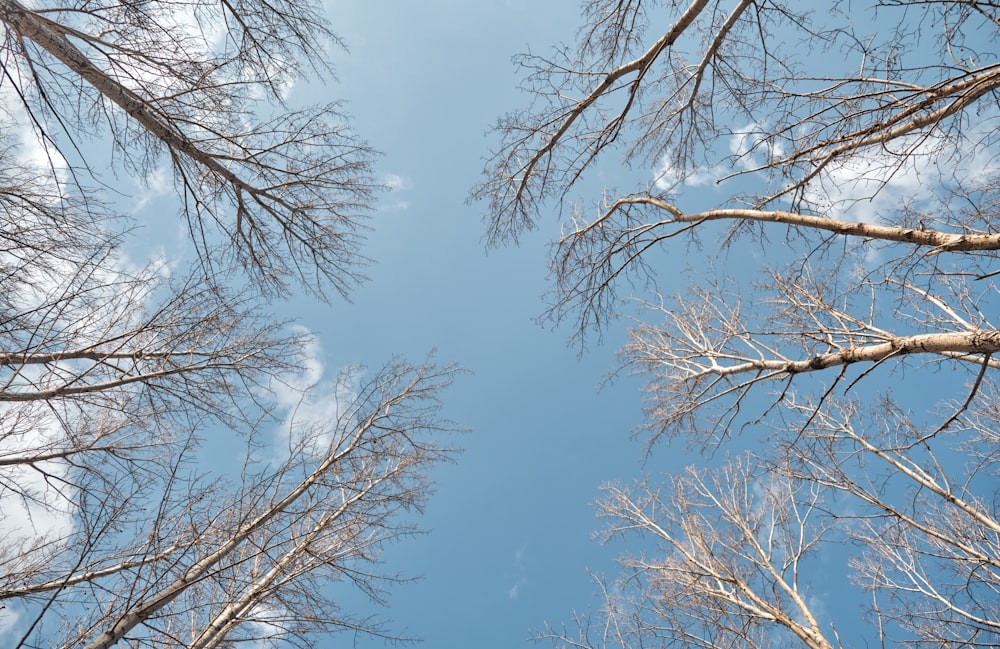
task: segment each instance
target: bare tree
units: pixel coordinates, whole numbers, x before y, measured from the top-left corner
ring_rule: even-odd
[[[549,627],[540,635],[562,646],[627,647],[659,644],[696,647],[845,647],[868,641],[884,646],[987,647],[997,644],[1000,591],[1000,524],[993,504],[978,495],[995,489],[996,445],[995,410],[973,412],[969,426],[931,435],[885,401],[871,405],[876,414],[865,414],[857,403],[829,404],[818,412],[814,403],[792,400],[788,408],[811,422],[797,431],[794,443],[780,442],[782,452],[763,457],[750,454],[716,469],[692,467],[663,486],[648,478],[632,487],[609,485],[597,511],[608,520],[603,541],[631,535],[646,552],[621,558],[622,576],[603,588],[600,613],[579,618],[575,629]],[[858,589],[857,598],[865,617],[836,601],[851,584]],[[836,583],[848,571],[850,583]]]
[[[397,637],[380,619],[344,608],[334,589],[342,581],[379,603],[396,576],[377,565],[383,543],[414,531],[408,518],[428,496],[427,468],[448,455],[439,433],[451,427],[438,418],[438,395],[456,369],[394,360],[376,372],[345,370],[334,384],[304,371],[311,356],[312,336],[275,317],[269,303],[301,286],[320,298],[347,293],[361,278],[364,217],[378,188],[371,178],[372,151],[352,132],[338,106],[298,107],[285,100],[289,87],[307,74],[328,78],[327,49],[341,46],[312,2],[86,2],[25,4],[0,0],[3,35],[0,82],[0,418],[0,626],[5,647],[228,646],[248,640],[264,645],[314,646],[326,634],[344,630]],[[172,174],[180,216],[192,237],[192,267],[159,259],[133,261],[123,250],[132,225],[106,200],[118,179],[101,173],[107,159],[113,175],[146,182],[161,171]],[[226,441],[234,452],[208,468],[197,461],[206,437]]]
[[[377,186],[369,175],[373,153],[349,129],[337,105],[293,109],[282,100],[287,87],[306,71],[324,73],[325,49],[339,44],[311,2],[192,2],[88,2],[35,8],[12,1],[0,3],[0,19],[4,24],[4,78],[7,96],[18,101],[41,139],[74,163],[83,138],[90,133],[110,136],[121,170],[144,177],[165,160],[183,200],[181,210],[204,264],[212,268],[231,255],[248,269],[254,280],[273,290],[283,290],[292,276],[322,295],[330,286],[343,294],[359,279],[361,219]]]
[[[823,628],[813,612],[807,587],[816,547],[835,535],[815,511],[822,508],[822,497],[780,477],[769,478],[758,458],[748,457],[713,473],[692,468],[663,489],[643,482],[632,489],[611,485],[599,511],[612,519],[605,532],[610,536],[639,533],[659,542],[660,556],[630,556],[621,561],[629,580],[605,591],[604,619],[575,638],[572,642],[581,646],[639,646],[660,642],[695,647],[743,646],[754,647],[801,645],[815,649],[827,649],[838,645],[835,634]],[[550,629],[546,637],[567,640],[570,636]]]
[[[838,3],[810,10],[782,2],[696,0],[668,3],[589,1],[577,45],[521,58],[533,108],[499,120],[501,143],[473,197],[488,200],[488,241],[494,245],[515,239],[551,209],[565,217],[551,257],[551,319],[572,321],[579,342],[623,313],[633,297],[644,305],[622,354],[626,365],[647,376],[650,442],[681,436],[699,449],[739,443],[736,437],[767,435],[773,448],[765,463],[739,480],[782,480],[794,494],[848,492],[852,506],[824,507],[824,515],[856,520],[853,536],[865,549],[853,561],[860,585],[873,593],[869,610],[881,641],[963,647],[997,643],[996,575],[997,457],[988,447],[996,437],[994,372],[1000,337],[996,322],[998,167],[1000,60],[996,46],[1000,15],[994,2],[908,1]],[[739,625],[776,624],[808,646],[832,646],[840,641],[795,631],[776,614],[736,613],[725,586],[692,608],[673,596],[701,569],[641,568],[637,599],[670,619],[670,641],[701,646],[778,643],[769,635],[731,635]],[[664,498],[673,528],[635,524],[665,542],[671,558],[709,532],[723,536],[735,518],[723,494],[697,505],[707,530],[684,527],[691,505],[683,489]],[[693,252],[689,286],[672,296],[656,293],[657,271],[679,247]],[[751,563],[768,578],[768,592],[793,592],[770,561],[758,557]],[[735,575],[750,555],[742,551],[722,560]],[[591,180],[603,176],[632,190],[593,189]],[[610,513],[628,522],[636,509],[621,499]],[[809,620],[805,610],[782,604],[797,625]],[[634,640],[658,638],[659,628],[645,627]],[[729,494],[736,485],[702,490]],[[698,637],[684,635],[694,619]],[[719,256],[705,252],[720,241]]]
[[[106,481],[116,476],[130,484],[131,492],[115,500],[81,487],[73,514],[80,524],[61,538],[31,537],[3,557],[4,574],[0,600],[18,601],[34,618],[20,644],[74,647],[110,647],[123,640],[134,646],[212,647],[247,639],[313,647],[318,634],[345,630],[387,634],[380,621],[343,611],[329,589],[331,582],[347,581],[378,600],[393,577],[372,572],[379,547],[388,540],[413,532],[399,520],[401,512],[419,507],[427,495],[426,465],[441,460],[447,452],[435,435],[449,427],[437,417],[437,394],[453,375],[453,368],[393,362],[369,377],[346,371],[329,397],[335,418],[325,422],[292,416],[284,425],[289,444],[284,458],[256,458],[253,444],[249,444],[238,484],[205,483],[188,475],[177,444],[171,446],[179,456],[159,460],[171,470],[147,471],[147,481],[137,485],[132,467],[119,471],[110,466],[100,474]],[[249,434],[266,439],[270,425]],[[152,508],[154,516],[136,513],[142,507]]]
[[[788,453],[792,460],[787,474],[794,480],[832,495],[847,494],[850,505],[842,511],[830,506],[862,550],[851,562],[856,583],[872,593],[871,611],[883,642],[912,637],[911,643],[929,646],[994,646],[1000,636],[1000,521],[993,496],[996,489],[996,394],[976,404],[962,422],[943,430],[928,430],[885,399],[869,406],[870,414],[857,402],[838,403],[817,411],[813,403],[791,400],[790,408],[810,420],[806,433]]]

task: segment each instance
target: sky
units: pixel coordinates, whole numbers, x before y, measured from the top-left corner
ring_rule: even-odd
[[[471,431],[455,441],[465,452],[435,474],[437,490],[419,524],[430,532],[387,550],[386,565],[423,578],[394,590],[386,616],[430,647],[524,647],[532,628],[569,619],[574,608],[589,606],[595,587],[587,570],[612,573],[615,550],[600,547],[591,537],[599,525],[592,510],[601,482],[635,475],[643,450],[629,435],[641,418],[638,382],[626,379],[601,387],[614,365],[621,330],[583,356],[567,344],[569,331],[544,328],[534,321],[544,310],[546,231],[525,237],[520,247],[483,251],[482,205],[465,203],[494,138],[487,132],[498,116],[524,103],[511,57],[528,48],[543,49],[575,34],[578,12],[576,0],[544,2],[334,2],[330,10],[334,27],[351,51],[336,61],[339,83],[327,90],[346,99],[357,130],[384,154],[378,168],[398,188],[383,198],[366,251],[376,262],[368,283],[354,293],[351,304],[303,310],[302,324],[319,332],[329,364],[377,363],[394,352],[418,359],[433,348],[441,361],[456,361],[469,370],[445,395],[445,415]],[[382,646],[379,640],[359,639],[359,646]]]
[[[394,190],[383,196],[364,252],[376,262],[367,272],[371,279],[352,294],[351,303],[317,304],[302,300],[288,303],[289,315],[318,335],[328,370],[357,362],[376,367],[396,353],[418,361],[433,350],[438,361],[455,361],[468,370],[444,395],[444,415],[470,431],[449,441],[465,450],[435,472],[436,492],[417,524],[428,532],[386,548],[386,569],[421,578],[393,589],[389,608],[379,611],[391,621],[389,628],[422,638],[425,647],[520,647],[545,622],[569,621],[574,610],[591,606],[595,585],[588,571],[612,574],[618,549],[602,547],[591,537],[600,526],[592,508],[602,482],[635,477],[644,456],[642,445],[630,435],[641,420],[640,383],[627,376],[606,385],[624,335],[619,327],[581,356],[568,342],[570,331],[538,325],[547,286],[546,244],[559,226],[555,218],[515,247],[484,251],[481,204],[466,204],[467,193],[478,182],[485,155],[496,140],[488,131],[502,113],[525,104],[511,56],[528,49],[541,50],[574,36],[579,20],[577,0],[329,2],[332,26],[350,50],[335,56],[337,84],[292,88],[290,101],[344,98],[356,130],[382,153],[377,172]],[[383,647],[382,640],[358,637],[358,647]],[[665,453],[656,461],[671,464]]]
[[[584,355],[568,344],[571,331],[538,324],[547,287],[546,244],[558,227],[557,220],[522,238],[520,247],[484,250],[483,205],[466,203],[495,139],[488,131],[499,116],[524,104],[512,56],[529,49],[542,50],[574,36],[578,21],[577,0],[431,0],[427,2],[331,0],[326,3],[333,28],[350,51],[332,53],[336,81],[299,83],[288,88],[289,103],[319,104],[342,99],[355,131],[380,153],[376,174],[391,189],[380,197],[363,254],[375,261],[365,272],[370,278],[347,299],[321,303],[304,294],[274,306],[278,315],[317,335],[315,374],[330,382],[341,368],[361,364],[377,368],[398,354],[418,363],[430,354],[441,363],[455,362],[467,370],[443,395],[443,415],[468,431],[441,441],[462,451],[433,472],[435,491],[422,515],[410,520],[427,533],[404,539],[384,549],[385,572],[417,579],[392,588],[387,609],[344,587],[343,608],[360,615],[373,613],[387,620],[387,632],[422,639],[424,647],[525,647],[533,629],[570,619],[574,610],[588,606],[596,589],[591,573],[613,575],[616,549],[602,547],[592,539],[599,526],[593,510],[602,482],[634,477],[645,455],[641,443],[630,436],[641,420],[640,382],[626,375],[609,381],[625,327],[611,329],[602,345],[594,341]],[[163,256],[167,265],[181,270],[191,248],[183,223],[175,219],[170,174],[164,167],[141,183],[111,176],[120,209],[133,217],[134,226],[124,249],[125,262],[141,266],[148,257]],[[21,633],[14,610],[0,616],[0,648]],[[224,462],[226,447],[208,436],[201,456],[204,462]],[[99,140],[86,155],[96,169],[114,168]],[[384,647],[382,639],[360,636],[347,640],[359,647]],[[28,137],[25,156],[48,160]],[[675,468],[665,454],[657,460]]]
[[[392,588],[388,608],[374,607],[349,590],[343,594],[345,608],[383,615],[390,631],[421,638],[428,649],[526,647],[533,629],[570,622],[574,613],[595,605],[595,575],[614,576],[621,545],[602,547],[593,537],[602,525],[593,512],[602,483],[677,471],[700,458],[686,453],[682,445],[660,445],[651,456],[633,434],[642,421],[642,378],[614,373],[627,322],[612,325],[601,342],[593,339],[583,353],[570,344],[571,329],[536,321],[545,309],[547,243],[559,230],[556,215],[522,237],[519,246],[484,250],[483,204],[466,201],[497,138],[489,128],[502,113],[524,107],[531,98],[521,91],[512,56],[573,40],[580,21],[579,0],[326,0],[333,29],[344,41],[349,51],[333,53],[336,82],[297,84],[288,89],[292,104],[344,100],[355,130],[381,153],[376,172],[389,188],[374,212],[364,254],[376,262],[366,271],[370,279],[345,299],[326,304],[301,296],[276,306],[280,314],[317,335],[317,360],[329,380],[344,366],[363,364],[376,368],[397,354],[418,362],[431,353],[441,362],[456,362],[468,370],[444,394],[444,415],[469,431],[443,441],[464,450],[432,473],[437,490],[415,523],[427,533],[402,540],[384,550],[385,570],[418,579]],[[171,191],[165,179],[136,194],[131,210],[141,224],[133,243],[139,251],[186,237],[180,225],[161,218],[157,193]],[[696,261],[680,255],[660,259],[660,278],[675,276]],[[383,640],[360,636],[351,640],[357,647],[381,647]],[[659,286],[665,293],[678,289],[667,281]],[[632,170],[627,186],[644,170]],[[205,458],[218,451],[209,444]]]
[[[352,293],[350,303],[336,299],[330,306],[303,298],[288,301],[285,315],[317,335],[327,379],[342,367],[358,363],[377,367],[397,353],[417,361],[432,352],[440,362],[456,362],[468,370],[444,394],[444,415],[470,432],[446,441],[464,450],[432,474],[437,489],[416,524],[427,532],[385,548],[385,570],[418,579],[392,588],[387,608],[375,607],[345,589],[344,608],[383,615],[390,631],[422,639],[423,647],[500,649],[533,646],[528,637],[546,625],[571,624],[574,614],[598,606],[596,576],[616,577],[615,559],[628,548],[621,544],[602,546],[594,537],[602,525],[593,512],[603,483],[678,472],[701,458],[687,453],[683,445],[659,445],[651,456],[634,433],[643,420],[641,378],[612,374],[619,365],[617,351],[625,341],[626,321],[612,325],[601,342],[591,338],[584,354],[569,342],[573,330],[536,321],[545,309],[547,243],[559,232],[555,213],[513,247],[484,250],[484,204],[466,201],[497,138],[490,129],[501,114],[524,107],[531,97],[521,91],[512,56],[527,51],[540,52],[574,39],[580,22],[579,0],[434,0],[423,2],[333,0],[327,3],[333,28],[349,49],[332,55],[338,80],[325,86],[298,84],[290,89],[289,101],[309,103],[343,99],[355,130],[381,153],[376,172],[392,190],[381,196],[364,253],[376,262],[366,271],[370,279]],[[699,261],[680,256],[660,258],[659,275],[666,278]],[[351,640],[362,648],[385,646],[382,639],[359,636]],[[631,170],[626,187],[644,172],[652,183],[657,171]],[[681,288],[662,282],[664,293]]]
[[[429,532],[386,550],[386,565],[422,579],[394,589],[386,615],[400,631],[423,638],[425,647],[522,647],[547,621],[557,627],[597,604],[594,575],[616,575],[614,560],[626,546],[601,546],[593,537],[602,524],[593,513],[602,483],[677,472],[702,458],[686,453],[683,444],[658,446],[650,456],[633,433],[642,421],[642,380],[625,375],[609,382],[628,323],[618,323],[582,354],[568,343],[572,331],[535,322],[545,307],[547,243],[559,232],[555,215],[521,238],[520,246],[483,251],[483,204],[467,203],[468,191],[479,181],[484,158],[498,141],[489,128],[504,112],[524,108],[531,98],[520,90],[512,56],[529,50],[538,53],[574,38],[580,22],[579,0],[436,0],[424,2],[334,0],[328,3],[333,26],[350,50],[334,57],[339,82],[326,88],[296,87],[291,91],[346,99],[356,129],[380,152],[379,172],[393,190],[382,198],[365,252],[377,262],[348,305],[289,304],[303,325],[319,333],[328,367],[360,362],[376,365],[395,352],[418,359],[434,348],[438,360],[457,362],[470,370],[445,395],[445,414],[471,431],[457,442],[465,452],[435,473],[437,490],[419,524]],[[819,557],[825,575],[815,593],[817,611],[840,621],[846,638],[858,610],[852,600],[837,595],[847,574],[845,557]],[[660,279],[675,276],[700,260],[679,256],[658,258]],[[688,192],[715,191],[697,175],[688,181]],[[632,169],[621,185],[633,187],[643,170]],[[358,647],[382,646],[381,640],[357,638]],[[663,280],[659,288],[667,294],[680,288]],[[893,201],[894,189],[889,187],[878,200]]]
[[[323,90],[346,101],[356,130],[383,154],[378,171],[396,189],[383,197],[365,253],[377,261],[349,304],[320,305],[293,303],[295,318],[318,334],[330,367],[359,362],[375,366],[395,352],[418,360],[434,348],[438,360],[457,362],[470,371],[444,394],[445,415],[470,431],[453,441],[465,451],[435,473],[436,490],[418,524],[429,532],[389,548],[384,557],[388,568],[423,578],[394,589],[385,615],[399,629],[423,639],[425,647],[520,647],[546,620],[557,624],[591,604],[595,585],[588,571],[611,574],[617,549],[601,547],[591,536],[600,526],[592,509],[603,481],[631,479],[643,460],[643,448],[630,435],[642,418],[639,382],[628,377],[606,384],[624,335],[621,327],[581,356],[568,342],[570,331],[539,326],[547,277],[545,243],[559,226],[555,218],[515,247],[483,251],[482,204],[466,204],[467,193],[478,182],[485,155],[496,140],[488,131],[502,113],[525,104],[511,56],[526,49],[541,50],[573,37],[579,20],[577,0],[435,1],[427,2],[331,2],[332,25],[350,50],[334,59],[339,82]],[[382,640],[358,638],[359,647],[382,646]]]

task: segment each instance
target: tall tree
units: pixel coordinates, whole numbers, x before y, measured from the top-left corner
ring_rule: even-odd
[[[321,298],[347,293],[361,278],[364,218],[379,187],[370,174],[374,154],[352,130],[336,105],[297,107],[287,102],[288,89],[309,74],[329,79],[328,50],[340,44],[311,2],[119,2],[23,3],[3,0],[0,172],[0,621],[4,646],[220,646],[247,640],[312,647],[323,632],[346,630],[393,635],[378,619],[342,609],[330,586],[349,582],[377,601],[392,578],[375,566],[382,543],[412,530],[406,516],[427,497],[426,469],[447,454],[437,433],[449,427],[437,416],[437,395],[455,369],[395,360],[376,372],[347,371],[334,383],[309,375],[312,337],[271,315],[266,302],[302,288]],[[188,268],[158,258],[136,264],[121,249],[132,233],[105,198],[116,182],[100,172],[110,159],[113,174],[140,181],[172,175],[180,218],[190,233],[194,263]],[[216,471],[195,461],[207,433],[235,448]]]
[[[838,646],[842,641],[813,608],[808,558],[841,545],[845,532],[861,548],[850,562],[857,586],[867,591],[870,642],[954,646],[995,645],[1000,639],[1000,564],[995,370],[1000,333],[992,317],[996,301],[1000,73],[997,3],[941,1],[837,2],[811,9],[784,2],[693,0],[687,3],[593,0],[584,3],[584,23],[577,44],[521,58],[532,108],[505,116],[497,125],[502,140],[473,196],[488,201],[488,240],[495,245],[514,240],[551,209],[565,217],[550,260],[554,281],[549,316],[573,321],[580,342],[624,311],[630,291],[647,301],[622,355],[626,365],[647,376],[650,443],[680,436],[700,448],[738,447],[745,437],[767,437],[771,450],[714,470],[700,468],[660,489],[651,478],[633,489],[614,487],[602,510],[611,517],[610,530],[640,530],[662,546],[662,559],[626,559],[632,580],[608,590],[606,615],[584,621],[581,634],[554,632],[561,641],[582,645],[641,646],[654,639],[683,646]],[[643,294],[662,267],[686,240],[692,255],[689,286],[673,296]],[[603,177],[634,185],[631,192],[593,186]],[[719,256],[704,251],[715,238],[721,242]]]

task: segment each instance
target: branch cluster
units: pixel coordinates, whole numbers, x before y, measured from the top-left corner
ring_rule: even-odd
[[[289,296],[297,285],[323,299],[348,292],[362,277],[364,220],[379,187],[370,174],[375,153],[352,131],[339,105],[301,106],[291,102],[292,88],[307,78],[329,79],[328,48],[341,46],[314,2],[177,1],[141,2],[107,0],[55,3],[0,0],[0,373],[0,631],[11,647],[220,647],[248,641],[317,646],[324,634],[346,630],[399,640],[380,619],[351,610],[333,595],[332,584],[347,583],[379,604],[396,576],[378,566],[383,544],[414,531],[409,519],[430,493],[427,468],[449,456],[439,437],[452,427],[439,419],[437,398],[456,368],[393,361],[377,371],[346,370],[334,384],[309,371],[323,364],[310,334],[274,316],[273,299]],[[173,178],[174,202],[190,236],[194,263],[156,258],[135,263],[123,250],[131,224],[101,199],[119,190],[100,170],[106,168],[153,191],[158,178]],[[211,438],[212,465],[198,461]]]
[[[648,440],[683,440],[720,458],[746,438],[763,439],[770,448],[723,466],[695,468],[659,487],[653,478],[630,488],[612,486],[601,509],[613,535],[635,532],[658,547],[654,555],[624,559],[621,581],[601,584],[604,613],[578,619],[578,632],[550,629],[543,635],[568,646],[839,646],[870,645],[990,646],[998,643],[996,512],[996,419],[995,377],[1000,331],[996,322],[1000,135],[1000,14],[994,2],[837,2],[811,9],[786,2],[691,0],[680,3],[588,1],[578,44],[520,58],[531,107],[499,119],[499,144],[472,196],[487,203],[487,239],[492,246],[514,240],[552,209],[565,217],[549,258],[553,281],[547,318],[570,323],[580,344],[627,313],[636,319],[622,353],[624,366],[647,378]],[[815,602],[819,550],[868,593],[867,627],[827,623]],[[660,281],[687,276],[688,286],[660,294]],[[690,271],[684,276],[676,253],[687,251]],[[592,189],[602,179],[631,190]]]

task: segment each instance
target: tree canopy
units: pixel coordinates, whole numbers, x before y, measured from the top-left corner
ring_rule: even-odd
[[[17,617],[13,647],[226,646],[248,641],[313,646],[326,634],[344,630],[397,638],[381,620],[345,608],[328,586],[344,582],[378,602],[397,575],[376,567],[385,542],[413,532],[407,512],[419,509],[430,490],[426,470],[449,454],[438,433],[451,427],[438,416],[438,395],[456,368],[394,358],[378,369],[345,368],[334,382],[315,376],[314,340],[310,333],[275,316],[272,302],[304,289],[321,298],[348,293],[362,278],[364,220],[380,187],[371,174],[375,154],[354,131],[337,105],[301,106],[287,102],[286,89],[308,77],[330,78],[326,53],[340,44],[313,2],[119,2],[23,3],[0,1],[3,32],[0,140],[0,606]],[[131,259],[124,247],[135,234],[113,201],[121,178],[150,183],[169,177],[193,253],[185,259]],[[196,461],[206,435],[229,439],[233,453],[209,465]]]
[[[569,646],[851,646],[861,641],[884,645],[993,646],[1000,637],[1000,514],[997,509],[996,358],[1000,337],[995,321],[1000,110],[997,5],[990,2],[837,2],[815,8],[756,1],[626,2],[586,1],[577,43],[518,58],[531,106],[498,120],[499,143],[473,196],[486,202],[489,243],[511,243],[554,211],[562,224],[549,259],[553,279],[548,314],[555,322],[570,321],[580,343],[625,313],[637,321],[622,352],[623,366],[647,377],[647,436],[654,459],[661,443],[685,442],[717,458],[678,476],[651,476],[633,486],[611,484],[599,512],[608,517],[608,537],[636,534],[659,547],[658,554],[624,558],[621,581],[606,585],[604,612],[543,634]],[[837,635],[848,624],[821,619],[812,596],[820,579],[820,557],[845,548],[870,628],[860,638]],[[674,269],[677,253],[687,253],[688,287],[670,296],[658,292],[663,269]],[[632,187],[603,186],[608,175]]]

